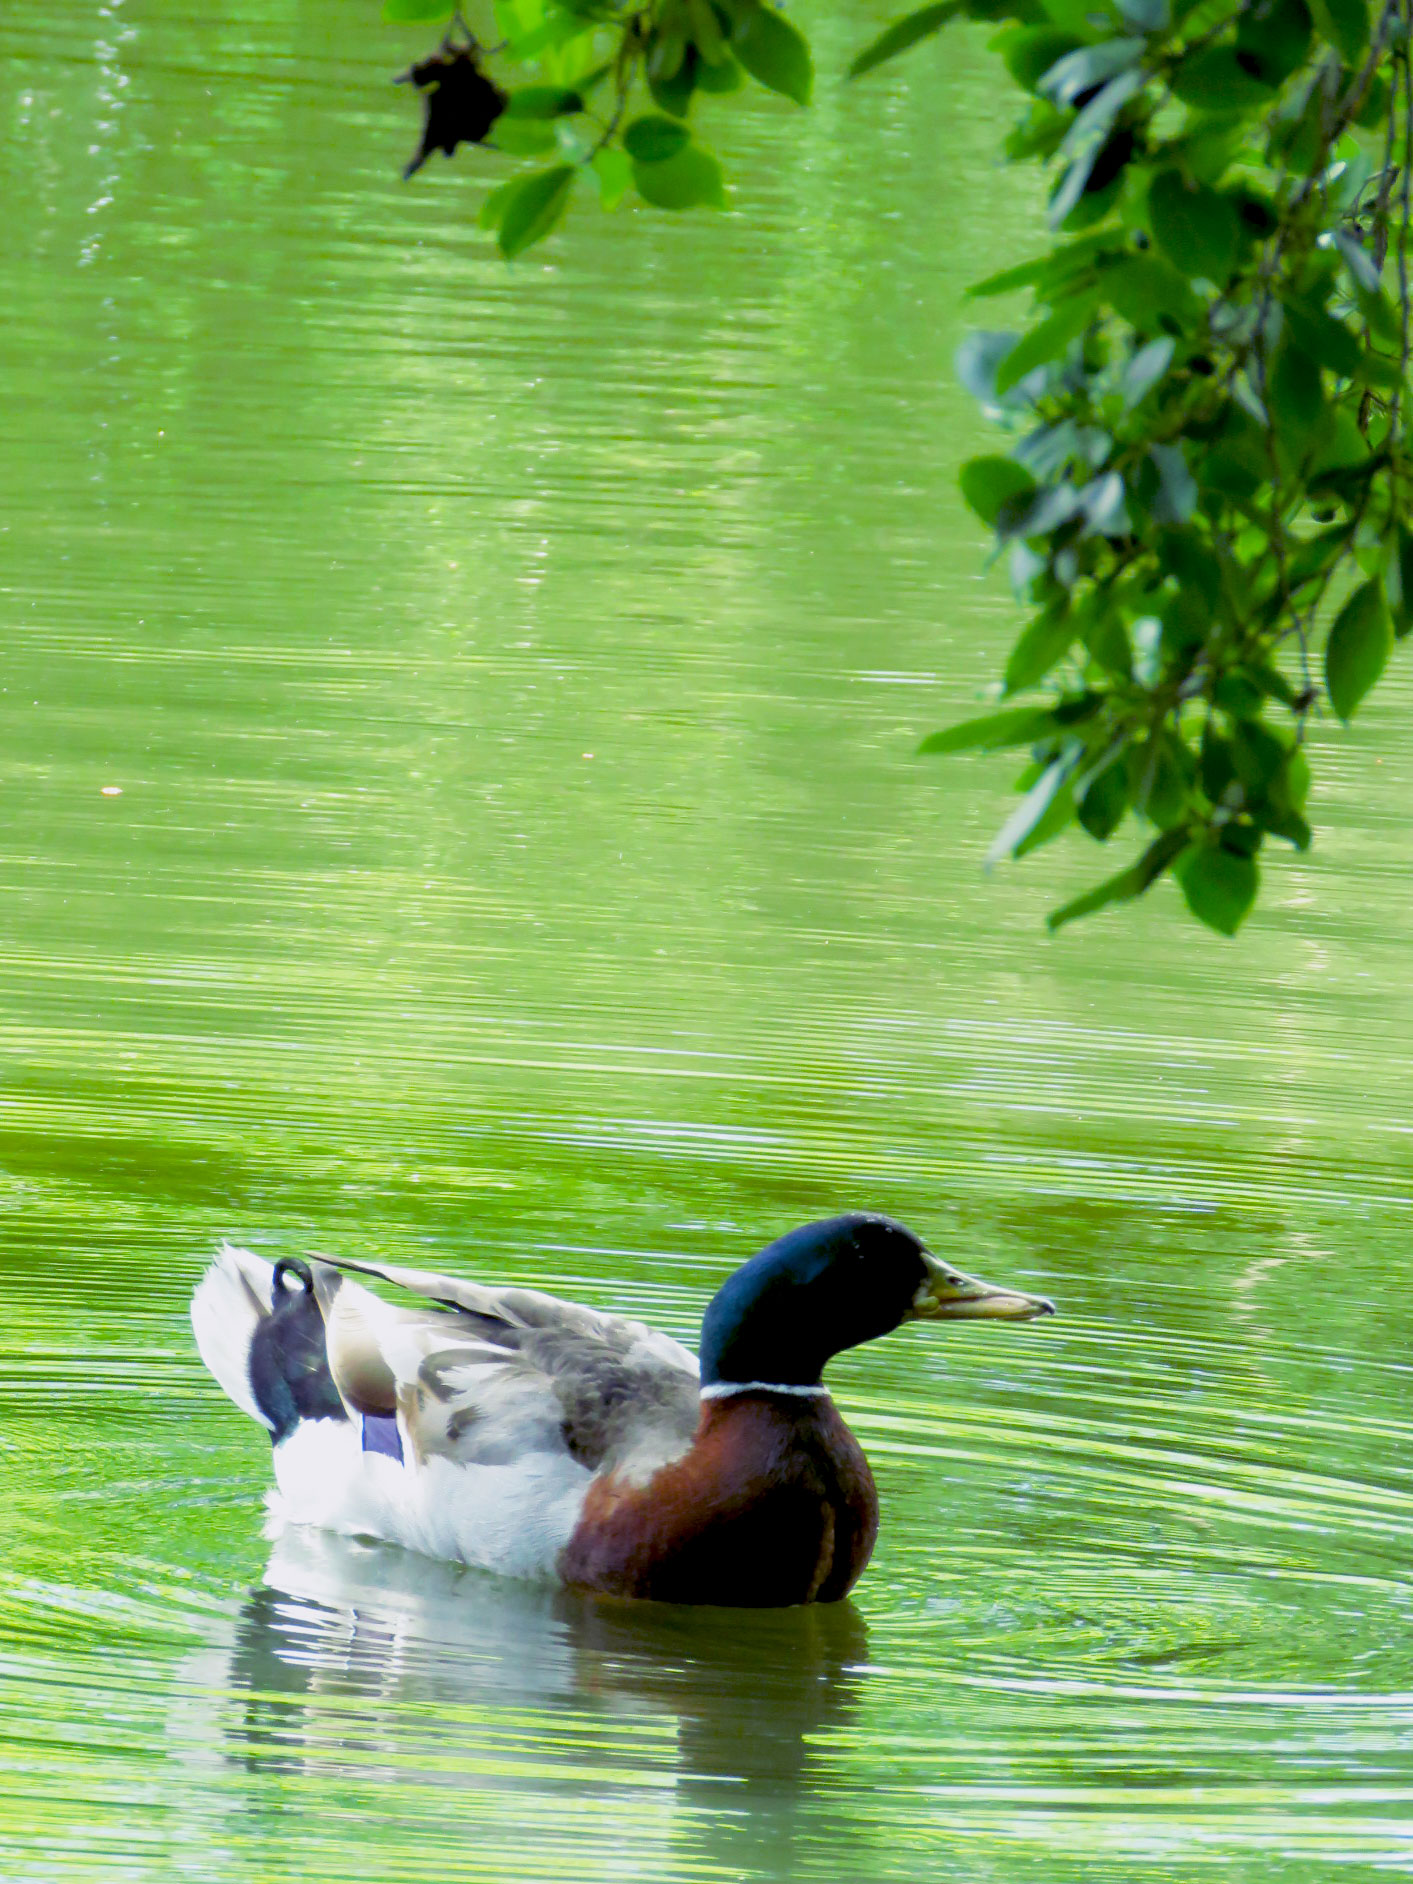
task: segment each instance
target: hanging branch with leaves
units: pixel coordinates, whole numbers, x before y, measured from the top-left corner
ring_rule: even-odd
[[[1196,917],[1231,935],[1254,905],[1266,840],[1308,848],[1306,724],[1325,704],[1346,721],[1380,677],[1395,641],[1413,628],[1413,537],[1406,522],[1413,466],[1406,413],[1410,341],[1410,0],[939,0],[895,23],[854,61],[856,79],[962,18],[993,23],[992,46],[1029,100],[1005,152],[1049,169],[1052,245],[1044,255],[973,287],[976,297],[1030,293],[1033,313],[1023,332],[978,332],[960,350],[960,376],[1015,441],[1008,453],[975,457],[962,469],[962,494],[992,532],[1028,617],[1003,668],[1000,709],[931,736],[924,752],[1026,747],[1020,802],[992,845],[992,858],[1023,856],[1073,825],[1107,843],[1133,820],[1146,832],[1135,861],[1050,915],[1051,928],[1138,895],[1171,871]],[[810,97],[812,59],[799,32],[763,0],[664,0],[629,11],[606,0],[499,0],[505,58],[537,68],[538,83],[508,92],[493,129],[502,148],[559,159],[490,193],[481,216],[510,256],[549,233],[587,171],[610,207],[630,190],[666,209],[725,203],[720,167],[688,128],[694,93],[735,89],[745,73],[802,104]],[[387,18],[445,17],[435,0],[385,0]]]
[[[963,493],[1008,554],[1016,594],[1034,609],[1004,668],[1004,696],[1046,688],[1045,704],[1007,708],[932,736],[925,751],[1025,744],[1024,797],[993,845],[993,855],[1023,855],[1073,823],[1105,842],[1131,813],[1154,833],[1134,863],[1050,915],[1051,928],[1142,892],[1171,868],[1193,913],[1216,930],[1233,934],[1257,897],[1260,850],[1270,837],[1307,848],[1305,725],[1321,701],[1346,721],[1381,674],[1395,638],[1413,625],[1413,545],[1405,521],[1411,469],[1404,397],[1408,362],[1409,0],[1390,0],[1372,17],[1363,0],[1274,0],[1170,10],[1167,0],[1126,0],[1108,32],[1075,8],[1072,23],[1013,17],[994,43],[1033,102],[1009,149],[1053,165],[1050,223],[1064,239],[1043,258],[978,285],[974,295],[1030,289],[1038,315],[1026,332],[973,335],[958,362],[966,384],[1019,435],[1010,455],[975,458],[962,471]],[[1320,666],[1314,645],[1331,613]]]
[[[406,74],[422,91],[428,125],[413,170],[433,147],[451,151],[455,142],[489,143],[513,155],[553,160],[546,166],[513,178],[488,194],[478,217],[508,259],[519,255],[553,231],[581,183],[593,186],[604,208],[616,208],[630,190],[660,209],[726,208],[725,182],[719,160],[693,137],[688,121],[695,94],[736,92],[748,76],[800,105],[809,103],[813,80],[812,56],[801,33],[763,0],[659,0],[651,6],[616,5],[614,0],[498,0],[494,13],[502,39],[493,53],[484,52],[457,11],[441,51]],[[398,22],[445,19],[451,10],[446,0],[385,0],[384,19]],[[497,56],[508,66],[531,70],[538,81],[502,93],[484,66]],[[500,108],[486,119],[487,87],[500,98]],[[464,129],[457,124],[463,99],[469,104]]]

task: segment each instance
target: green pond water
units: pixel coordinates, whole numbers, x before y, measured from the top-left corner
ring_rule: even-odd
[[[1012,606],[955,494],[955,470],[987,434],[949,372],[969,278],[1024,255],[1040,233],[1034,194],[993,160],[1010,104],[975,33],[850,91],[834,79],[888,8],[818,14],[819,104],[716,109],[740,214],[576,213],[557,241],[507,272],[471,225],[499,158],[468,152],[401,185],[416,104],[385,81],[429,40],[336,0],[240,0],[219,15],[148,0],[61,9],[12,0],[0,21],[3,670],[0,674],[0,1875],[9,1880],[573,1880],[1312,1884],[1413,1870],[1413,1431],[1407,663],[1348,732],[1317,732],[1316,850],[1271,861],[1263,903],[1237,945],[1195,929],[1168,885],[1137,909],[1043,940],[1043,911],[1116,863],[1081,837],[987,879],[980,858],[1009,801],[1003,761],[914,762],[917,737],[971,708],[1012,631]],[[324,1249],[525,1282],[645,1316],[686,1340],[729,1269],[791,1223],[859,1206],[890,1210],[967,1268],[1055,1296],[1061,1317],[1033,1327],[914,1328],[839,1358],[830,1377],[876,1468],[885,1515],[878,1555],[848,1606],[747,1616],[591,1603],[315,1533],[262,1534],[269,1445],[201,1370],[185,1314],[192,1283],[223,1234],[272,1254]]]

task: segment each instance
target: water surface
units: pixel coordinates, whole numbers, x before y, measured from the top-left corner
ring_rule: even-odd
[[[1413,1867],[1408,1086],[1407,679],[1395,673],[1350,733],[1320,733],[1314,853],[1271,863],[1262,905],[1237,946],[1192,929],[1168,885],[1137,910],[1043,941],[1042,912],[1113,864],[1083,838],[988,880],[979,861],[1007,802],[1002,761],[913,762],[917,737],[972,707],[1013,625],[953,479],[986,438],[946,364],[969,320],[963,284],[1039,239],[1035,201],[992,157],[1006,110],[977,35],[797,114],[771,100],[718,114],[740,213],[719,218],[581,214],[511,274],[472,230],[479,192],[504,161],[467,155],[399,184],[415,112],[384,80],[421,46],[328,0],[241,0],[219,20],[141,0],[70,15],[16,0],[0,23],[0,129],[11,185],[0,243],[0,360],[11,416],[0,445],[0,578],[7,629],[1,700],[0,1454],[0,1872],[17,1880],[824,1879],[1308,1884]],[[889,1209],[966,1267],[1056,1296],[1063,1317],[1038,1328],[912,1329],[839,1359],[831,1378],[877,1469],[885,1515],[878,1557],[848,1607],[733,1617],[593,1604],[334,1539],[261,1535],[267,1445],[199,1369],[184,1304],[221,1234],[276,1254],[321,1248],[522,1281],[645,1315],[687,1340],[729,1268],[789,1224],[852,1206]],[[818,21],[822,68],[837,75],[870,24]]]

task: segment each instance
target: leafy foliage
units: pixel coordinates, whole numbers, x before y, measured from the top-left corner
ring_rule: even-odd
[[[896,21],[853,61],[857,79],[963,18],[993,23],[992,46],[1026,99],[1006,154],[1049,168],[1051,247],[971,289],[974,296],[1031,295],[1027,326],[970,335],[957,358],[960,377],[1012,437],[1010,452],[977,455],[962,469],[962,495],[991,533],[1028,617],[1003,667],[1001,701],[1041,688],[1042,703],[1013,703],[925,740],[926,754],[1028,746],[1019,802],[991,854],[1021,857],[1070,827],[1106,844],[1133,822],[1145,830],[1138,860],[1050,915],[1051,928],[1140,895],[1171,871],[1192,914],[1220,934],[1232,935],[1254,905],[1265,843],[1308,847],[1306,725],[1323,700],[1346,722],[1380,678],[1394,643],[1413,627],[1413,535],[1406,522],[1413,465],[1408,426],[1412,0],[939,0]],[[797,105],[809,102],[815,73],[804,37],[769,0],[495,0],[502,59],[535,82],[503,91],[459,16],[425,71],[456,85],[418,153],[479,140],[549,162],[488,196],[480,219],[512,257],[552,231],[583,176],[610,208],[629,190],[667,210],[727,204],[722,169],[690,129],[695,94],[733,90],[748,76]],[[384,0],[388,19],[433,18],[436,0]],[[467,100],[470,130],[446,109]]]
[[[1043,685],[1051,698],[1019,782],[1025,794],[997,847],[1018,856],[1072,823],[1106,843],[1130,817],[1156,831],[1136,865],[1051,915],[1051,927],[1141,893],[1171,869],[1194,916],[1230,936],[1254,904],[1267,839],[1307,848],[1305,728],[1320,698],[1312,650],[1339,597],[1324,649],[1324,696],[1346,721],[1380,677],[1402,622],[1410,449],[1404,412],[1409,358],[1409,0],[1368,13],[1360,0],[1321,8],[1296,0],[1193,5],[1182,0],[1121,0],[1117,14],[1082,13],[1055,0],[983,0],[986,17],[1006,17],[995,43],[1031,101],[1008,148],[1051,164],[1051,251],[972,290],[981,296],[1029,288],[1036,316],[1024,333],[974,335],[958,364],[964,379],[1017,438],[1009,458],[976,458],[962,472],[962,492],[1008,559],[1016,595],[1034,611],[1005,668],[1003,698]],[[972,743],[955,727],[943,751]]]
[[[595,183],[604,208],[615,208],[631,187],[647,203],[669,210],[727,207],[726,181],[716,157],[694,140],[688,119],[698,92],[730,92],[751,79],[797,105],[809,104],[814,80],[812,54],[801,32],[768,0],[655,0],[648,6],[630,6],[626,0],[496,0],[493,12],[502,43],[489,53],[449,0],[382,0],[385,21],[447,21],[442,47],[403,75],[422,92],[426,120],[421,144],[404,174],[411,176],[438,148],[449,156],[463,142],[488,144],[516,156],[543,159],[548,166],[489,193],[478,219],[511,259],[548,237],[564,213],[581,174]],[[533,81],[508,91],[486,68],[494,61],[533,74]]]

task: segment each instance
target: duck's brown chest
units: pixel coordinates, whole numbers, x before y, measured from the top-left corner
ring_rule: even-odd
[[[674,1602],[767,1607],[836,1600],[845,1596],[868,1562],[877,1533],[878,1507],[874,1482],[862,1450],[828,1398],[750,1392],[704,1403],[701,1424],[690,1451],[638,1486],[610,1473],[592,1484],[577,1526],[561,1558],[560,1575],[574,1587]]]

